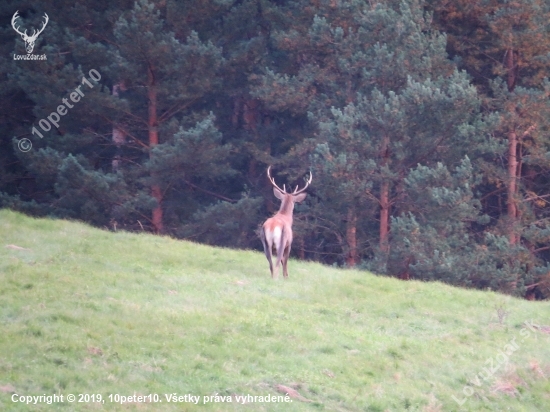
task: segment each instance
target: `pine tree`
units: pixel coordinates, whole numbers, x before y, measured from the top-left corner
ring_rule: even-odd
[[[48,55],[48,61],[12,61],[10,79],[12,87],[19,89],[25,96],[24,115],[16,130],[18,136],[29,138],[34,146],[30,152],[23,153],[19,150],[14,151],[24,172],[25,183],[19,184],[17,191],[23,195],[18,199],[5,200],[22,210],[29,210],[29,204],[23,202],[33,199],[36,203],[35,212],[42,214],[46,213],[64,216],[72,215],[69,210],[65,209],[63,195],[57,192],[55,185],[58,172],[68,153],[72,152],[81,161],[87,158],[85,168],[99,160],[94,154],[92,136],[81,133],[99,119],[95,116],[90,115],[91,109],[104,88],[89,76],[89,72],[75,62],[72,55],[63,50],[68,44],[75,48],[70,34],[58,19],[59,15],[66,18],[79,5],[70,5],[54,17],[52,13],[53,5],[49,2],[41,2],[21,10],[20,15],[24,17],[21,22],[25,27],[43,18],[45,12],[53,16],[35,46],[34,53]],[[69,94],[79,86],[84,97],[76,104],[69,99]],[[24,51],[22,42],[16,41],[12,45],[14,54],[19,54]],[[63,115],[56,113],[61,106]],[[101,218],[101,225],[109,220]],[[99,224],[95,216],[90,219]],[[95,69],[100,66],[92,66],[87,69]],[[84,78],[88,85],[81,83]],[[105,5],[97,4],[99,8]]]
[[[419,166],[409,172],[404,182],[404,197],[409,200],[410,211],[392,219],[392,246],[388,263],[388,271],[404,279],[439,280],[461,286],[493,289],[509,293],[516,293],[517,273],[522,273],[521,283],[530,282],[533,278],[532,274],[526,273],[516,252],[512,261],[508,252],[507,238],[486,232],[480,232],[478,227],[485,227],[489,220],[489,216],[483,214],[480,201],[474,196],[474,189],[479,185],[480,175],[476,176],[474,167],[469,158],[465,157],[452,173],[443,164],[439,163],[433,167]]]
[[[531,270],[549,259],[546,248],[549,223],[545,197],[549,187],[545,178],[550,166],[546,154],[549,149],[548,133],[549,123],[548,85],[550,45],[550,6],[547,2],[535,0],[516,2],[503,1],[481,2],[463,0],[455,2],[432,1],[436,23],[449,34],[449,51],[460,58],[461,64],[473,77],[479,89],[486,97],[486,109],[500,113],[500,123],[494,135],[502,140],[502,150],[485,164],[485,207],[496,223],[493,233],[507,236],[511,256],[514,249],[529,251],[521,255],[523,265]],[[503,156],[507,161],[501,163]]]
[[[290,30],[277,36],[281,48],[294,57],[295,65],[286,73],[267,71],[257,92],[272,107],[299,113],[308,110],[311,123],[318,125],[316,170],[322,181],[318,195],[327,200],[325,208],[339,207],[338,215],[343,229],[335,230],[345,242],[342,248],[348,264],[353,266],[360,259],[358,234],[364,221],[378,218],[378,249],[387,254],[389,250],[390,214],[398,214],[407,207],[402,201],[403,181],[409,169],[418,163],[431,164],[441,160],[456,165],[465,153],[458,149],[474,142],[483,126],[478,117],[480,103],[475,90],[469,83],[466,75],[455,70],[445,51],[445,37],[429,27],[429,16],[424,15],[420,2],[402,2],[398,9],[381,4],[369,6],[362,2],[321,3],[307,33]]]
[[[33,151],[25,154],[18,154],[27,169],[35,178],[35,189],[49,194],[42,202],[56,204],[60,214],[84,219],[99,225],[119,226],[133,229],[146,228],[159,232],[164,226],[163,205],[168,206],[171,227],[193,211],[181,210],[182,185],[187,191],[187,195],[198,187],[190,181],[199,173],[189,173],[184,177],[160,178],[152,168],[154,146],[173,143],[173,136],[187,129],[200,130],[205,121],[209,124],[204,137],[204,153],[208,153],[214,135],[211,131],[213,120],[205,109],[205,98],[216,86],[220,68],[224,61],[220,49],[209,42],[200,40],[196,32],[187,29],[177,38],[154,3],[130,1],[131,9],[116,9],[117,5],[98,3],[73,5],[66,11],[65,20],[75,25],[62,29],[57,20],[51,19],[41,51],[47,53],[50,59],[28,67],[18,67],[14,79],[34,104],[35,122],[47,117],[76,86],[81,85],[85,94],[56,127],[52,127],[43,139],[35,139]],[[221,166],[227,163],[228,145],[224,146],[215,162]],[[101,78],[98,83],[90,79],[89,69]],[[78,202],[74,197],[76,188],[82,200]],[[84,77],[92,86],[82,86]],[[187,164],[187,171],[193,171],[193,164]],[[215,134],[216,145],[221,139]],[[91,172],[93,179],[86,178]]]
[[[194,103],[210,91],[215,81],[217,72],[223,63],[222,52],[211,43],[201,41],[196,32],[191,32],[184,43],[165,27],[159,11],[153,3],[143,0],[136,3],[132,11],[126,17],[120,17],[114,28],[116,48],[112,55],[113,62],[107,70],[115,81],[123,86],[130,96],[126,99],[127,107],[118,113],[119,117],[113,125],[122,130],[125,136],[152,153],[152,149],[160,143],[164,126],[178,114],[187,110]],[[151,193],[157,204],[153,210],[151,222],[156,232],[164,232],[162,204],[165,190],[159,177],[153,172],[150,179]],[[140,135],[146,130],[147,140],[143,141]],[[174,128],[175,124],[168,126]]]

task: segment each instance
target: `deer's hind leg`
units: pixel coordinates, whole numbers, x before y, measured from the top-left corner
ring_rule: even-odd
[[[290,253],[291,246],[289,243],[285,248],[283,255],[282,263],[283,265],[283,275],[285,279],[288,278],[288,273],[287,266]]]
[[[286,247],[285,249],[284,232],[284,228],[283,230],[278,243],[274,243],[276,251],[277,257],[274,272],[275,270],[275,274],[274,277],[277,278],[278,276],[279,268],[282,262],[283,268],[283,275],[285,275],[286,267],[285,253]]]
[[[262,228],[260,233],[260,237],[263,245],[264,251],[264,252],[269,263],[269,265],[272,278],[274,274],[273,272],[272,253],[272,241],[267,239],[266,238],[265,232],[264,228]]]

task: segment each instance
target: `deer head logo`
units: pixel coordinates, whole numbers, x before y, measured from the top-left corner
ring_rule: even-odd
[[[18,15],[18,11],[16,11],[12,18],[11,23],[14,30],[21,36],[25,43],[25,47],[28,54],[31,54],[34,48],[35,42],[38,37],[43,31],[47,24],[49,20],[48,14],[44,13],[44,20],[43,25],[41,29],[37,31],[33,28],[33,34],[30,36],[27,35],[27,29],[24,33],[19,30],[19,26],[16,27],[16,21],[19,17]]]

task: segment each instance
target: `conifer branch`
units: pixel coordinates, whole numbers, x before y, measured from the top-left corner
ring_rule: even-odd
[[[225,201],[233,203],[236,203],[236,200],[232,199],[229,198],[214,192],[210,191],[199,186],[185,179],[183,179],[184,182],[191,187],[202,192],[210,195]]]

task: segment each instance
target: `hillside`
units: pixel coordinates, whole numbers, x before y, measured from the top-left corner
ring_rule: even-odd
[[[99,410],[161,410],[370,411],[550,411],[550,303],[523,301],[494,293],[459,289],[438,283],[404,282],[359,271],[342,270],[311,263],[290,261],[288,281],[270,279],[266,258],[261,253],[214,248],[157,236],[104,231],[74,222],[30,218],[12,211],[0,210],[0,409],[4,411]],[[63,403],[24,405],[25,396],[64,395]],[[149,396],[163,403],[142,402],[129,396]],[[68,393],[78,396],[74,404],[67,401]],[[197,406],[190,402],[191,396],[200,398]]]

